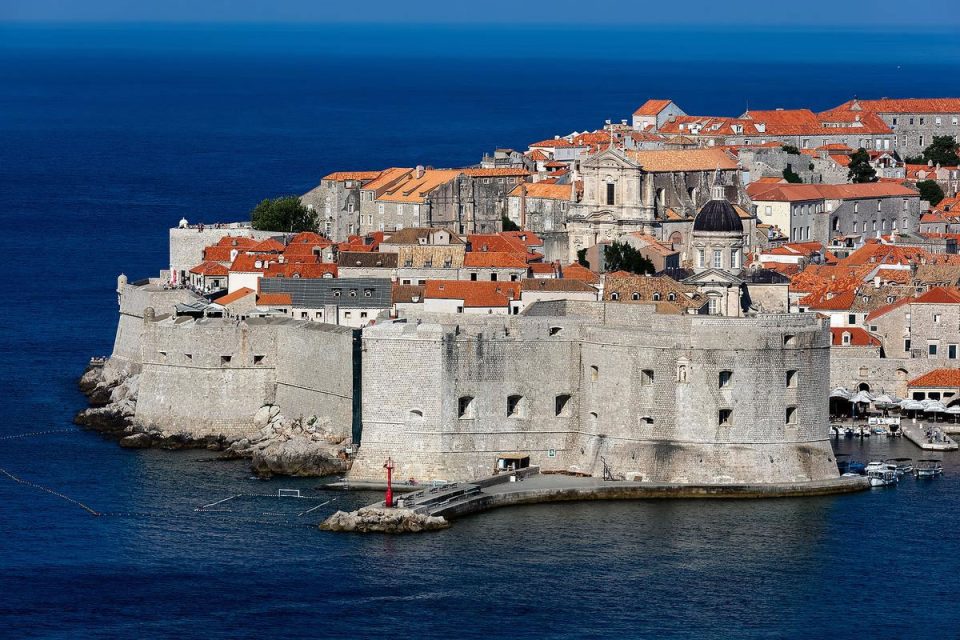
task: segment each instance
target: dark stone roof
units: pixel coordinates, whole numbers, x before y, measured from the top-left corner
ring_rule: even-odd
[[[711,200],[705,204],[696,217],[693,226],[693,231],[743,233],[743,225],[738,214],[732,204],[726,200]]]

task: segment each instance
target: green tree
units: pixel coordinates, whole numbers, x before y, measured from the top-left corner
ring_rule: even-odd
[[[520,227],[510,219],[507,215],[502,215],[502,231],[520,231]]]
[[[318,217],[316,213],[303,205],[297,196],[285,196],[272,199],[264,199],[251,211],[251,220],[253,229],[293,233],[298,233],[304,231],[318,231]]]
[[[589,269],[590,268],[590,264],[586,257],[587,250],[588,249],[584,248],[577,251],[576,256],[577,254],[577,261],[580,265],[585,267]]]
[[[960,146],[955,138],[949,135],[942,136],[934,136],[932,143],[924,150],[921,157],[919,158],[920,162],[910,162],[910,164],[926,164],[931,161],[934,165],[938,164],[942,167],[960,165],[960,156],[958,153]],[[917,158],[910,158],[910,160],[917,160]]]
[[[785,180],[789,183],[802,183],[803,181],[801,177],[792,170],[792,165],[788,164],[786,168],[783,170],[782,174]]]
[[[945,196],[944,192],[938,183],[933,180],[925,180],[917,182],[917,187],[920,193],[921,200],[927,201],[933,206],[937,205]]]
[[[655,270],[653,263],[631,245],[614,241],[611,245],[607,246],[604,252],[604,259],[607,271],[625,271],[636,274],[653,274]]]
[[[795,146],[786,144],[782,146],[782,150],[786,153],[792,155],[800,155],[800,150]]]
[[[857,151],[850,155],[850,163],[848,169],[848,179],[854,183],[868,183],[877,181],[876,171],[870,164],[869,159],[869,155],[865,149],[861,147]]]

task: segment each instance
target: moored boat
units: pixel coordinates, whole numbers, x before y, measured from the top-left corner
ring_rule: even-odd
[[[885,469],[876,469],[867,472],[868,479],[871,487],[890,486],[896,485],[898,479],[895,470]]]
[[[914,470],[914,473],[917,478],[931,478],[943,474],[943,469],[941,461],[933,459],[925,459],[923,460],[918,460]]]

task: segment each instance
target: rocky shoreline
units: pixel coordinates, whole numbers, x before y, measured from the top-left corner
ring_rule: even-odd
[[[445,518],[426,515],[414,511],[410,509],[396,508],[387,508],[370,506],[351,512],[338,511],[332,515],[319,525],[321,530],[340,532],[375,533],[413,533],[438,530],[447,528],[451,525]]]
[[[287,420],[277,405],[263,405],[252,420],[258,430],[256,437],[231,440],[221,434],[200,437],[190,434],[169,431],[140,424],[135,420],[137,396],[139,389],[139,374],[119,373],[105,366],[89,366],[79,381],[80,390],[86,395],[91,406],[78,412],[73,419],[76,424],[117,440],[120,447],[135,449],[156,448],[168,450],[201,449],[223,452],[222,460],[250,459],[252,473],[262,478],[277,476],[316,477],[342,474],[349,470],[351,461],[347,453],[351,440],[335,435],[322,420],[315,416]]]

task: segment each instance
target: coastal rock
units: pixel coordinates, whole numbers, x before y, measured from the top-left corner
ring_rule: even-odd
[[[150,436],[145,433],[137,433],[132,435],[124,437],[119,441],[119,446],[126,448],[135,448],[139,449],[144,448],[148,448],[152,446],[152,440]]]
[[[377,507],[365,507],[356,511],[348,512],[338,511],[318,526],[321,530],[349,532],[411,533],[444,529],[450,526],[449,522],[444,518],[418,513],[410,509],[383,508]]]
[[[316,477],[345,473],[350,467],[346,459],[339,456],[336,450],[303,437],[297,437],[270,443],[265,447],[253,449],[251,467],[257,477],[268,478],[274,475]]]
[[[346,473],[351,463],[344,450],[350,440],[324,429],[319,419],[312,417],[312,433],[304,429],[301,420],[295,420],[289,424],[285,423],[278,407],[274,405],[264,405],[255,417],[255,422],[265,419],[269,422],[260,429],[256,438],[239,440],[226,448],[222,459],[250,458],[253,473],[262,479],[276,475],[306,477],[319,477]]]

